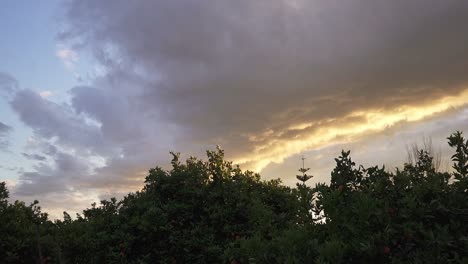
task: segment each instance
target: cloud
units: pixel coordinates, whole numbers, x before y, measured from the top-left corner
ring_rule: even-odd
[[[10,132],[12,129],[11,127],[1,122],[0,123],[0,135],[2,135]]]
[[[450,158],[455,151],[448,146],[446,137],[457,130],[462,131],[468,131],[468,108],[463,109],[454,109],[443,113],[437,114],[429,120],[422,120],[414,122],[401,122],[381,132],[375,133],[371,136],[363,136],[350,141],[338,141],[334,144],[328,144],[324,147],[317,148],[296,154],[284,159],[284,162],[272,162],[263,169],[262,174],[268,178],[282,178],[285,183],[289,185],[295,185],[296,181],[294,174],[301,165],[301,157],[303,154],[306,158],[306,166],[311,168],[310,173],[315,176],[307,183],[312,186],[316,183],[321,182],[329,183],[330,179],[330,173],[335,164],[334,158],[339,156],[342,150],[351,150],[351,157],[358,165],[361,164],[366,167],[378,165],[385,166],[387,170],[393,171],[397,167],[402,168],[404,162],[407,162],[406,147],[415,144],[421,145],[425,137],[431,139],[435,152],[440,151],[442,159],[440,169],[443,171],[450,171],[452,162],[451,163]]]
[[[194,142],[205,146],[219,143],[232,151],[235,158],[243,162],[257,163],[256,167],[303,150],[294,142],[301,138],[300,145],[316,135],[313,129],[288,129],[306,124],[314,124],[318,127],[328,124],[331,131],[339,130],[342,124],[360,124],[366,130],[367,116],[356,114],[370,111],[379,116],[398,112],[400,108],[417,109],[424,114],[428,105],[447,95],[455,96],[466,88],[466,76],[468,35],[464,28],[468,3],[461,1],[349,1],[343,4],[332,1],[298,1],[292,6],[289,1],[219,1],[215,4],[210,1],[142,1],[130,4],[126,1],[105,2],[83,1],[71,1],[67,15],[71,27],[61,36],[68,41],[77,40],[83,49],[91,50],[94,55],[108,70],[104,81],[113,85],[100,90],[92,90],[100,96],[112,93],[112,97],[121,97],[123,104],[138,105],[148,115],[157,115],[162,122],[177,125],[183,133],[176,141],[184,148]],[[326,134],[323,140],[305,148],[312,148],[325,144],[336,135],[323,130],[319,134]],[[126,120],[137,120],[145,124],[147,120],[129,113]],[[75,107],[90,108],[84,100]],[[285,146],[291,146],[292,150],[284,151]],[[272,153],[259,156],[260,152]]]
[[[39,92],[39,94],[42,98],[46,98],[50,97],[53,93],[53,92],[48,90],[44,90],[44,91]]]
[[[71,49],[70,48],[60,47],[59,47],[56,52],[56,55],[68,69],[73,69],[76,62],[78,62],[79,58],[77,53]]]
[[[0,123],[0,150],[6,151],[5,150],[8,148],[9,144],[8,140],[6,139],[8,135],[12,130],[12,127],[9,126],[1,122]]]
[[[140,186],[147,169],[168,160],[167,151],[174,150],[201,156],[204,150],[219,144],[225,148],[229,157],[249,168],[260,169],[271,175],[271,167],[282,163],[286,166],[299,153],[308,152],[325,157],[334,147],[346,144],[365,149],[366,141],[374,139],[373,147],[388,139],[380,135],[396,129],[408,129],[416,124],[427,132],[438,131],[437,117],[446,114],[446,118],[455,120],[458,116],[447,114],[466,110],[468,81],[468,35],[466,31],[468,2],[428,0],[364,1],[234,1],[185,0],[181,1],[68,1],[64,18],[68,28],[59,35],[59,40],[68,45],[59,47],[56,55],[72,66],[78,59],[77,54],[91,53],[102,73],[87,86],[76,86],[69,91],[70,101],[59,105],[29,90],[15,90],[11,105],[25,124],[34,130],[34,152],[43,154],[51,164],[39,162],[35,170],[23,174],[16,188],[22,195],[95,192],[118,193]],[[333,165],[319,158],[317,167],[324,168]],[[447,122],[447,129],[456,129],[456,122]],[[64,162],[70,165],[70,170],[62,170]],[[44,154],[51,145],[56,151]],[[395,154],[396,148],[387,153]]]
[[[47,193],[61,193],[71,191],[78,186],[81,178],[91,173],[90,168],[86,161],[68,153],[58,152],[53,157],[53,166],[42,162],[36,165],[33,171],[27,171],[21,174],[19,179],[19,183],[15,191],[16,194],[25,196],[36,195],[41,195]]]
[[[18,89],[18,83],[16,79],[15,79],[10,75],[6,73],[2,72],[0,72],[0,94],[5,95],[3,96],[8,95],[12,93]]]
[[[23,156],[28,159],[38,161],[43,161],[47,159],[45,156],[37,154],[34,154],[22,153]]]
[[[98,125],[87,121],[86,118],[76,114],[73,109],[67,104],[58,104],[43,98],[35,92],[27,89],[24,89],[17,92],[10,103],[12,107],[18,114],[21,121],[33,129],[34,133],[38,136],[47,139],[56,138],[58,142],[64,146],[83,151],[100,152],[109,150],[106,146],[106,140],[103,138]]]
[[[119,97],[100,96],[90,87],[78,87],[70,91],[73,96],[72,104],[58,104],[40,96],[36,93],[27,89],[20,89],[14,95],[10,103],[12,107],[18,114],[21,121],[33,130],[33,136],[28,139],[26,150],[35,152],[35,154],[22,153],[23,157],[39,162],[34,170],[21,173],[16,194],[24,197],[41,193],[60,193],[72,191],[95,189],[108,193],[126,191],[131,187],[136,189],[141,187],[145,174],[149,168],[155,165],[157,158],[161,161],[168,156],[168,151],[162,151],[160,145],[164,143],[166,147],[170,142],[167,135],[158,135],[158,131],[150,127],[146,129],[145,124],[126,119],[127,114],[137,115],[139,110],[126,105]],[[61,169],[65,161],[69,164],[80,164],[77,170]],[[81,100],[87,101],[89,109],[80,107]],[[153,137],[160,139],[161,143],[154,141]],[[88,91],[93,91],[92,96],[87,96]],[[49,159],[52,163],[44,162]],[[104,122],[100,123],[101,118]],[[170,132],[169,128],[165,130]]]
[[[45,155],[52,156],[56,154],[59,151],[57,147],[46,140],[42,139],[37,135],[33,135],[35,136],[30,136],[27,140],[25,147],[25,149],[29,151],[33,150],[38,150]]]

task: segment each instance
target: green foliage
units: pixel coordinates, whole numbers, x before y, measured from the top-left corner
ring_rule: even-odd
[[[462,135],[459,131],[448,137],[450,147],[456,148],[456,153],[452,156],[452,160],[455,161],[453,167],[456,171],[455,175],[456,179],[460,180],[467,177],[468,173],[468,139],[466,142]]]
[[[35,263],[40,259],[48,254],[52,247],[41,248],[41,244],[49,246],[51,242],[48,235],[48,230],[50,222],[47,222],[47,215],[42,213],[37,201],[29,205],[22,202],[17,201],[12,204],[8,203],[8,191],[3,181],[0,185],[0,260],[4,263]]]
[[[248,252],[247,256],[255,259],[257,263],[468,263],[468,230],[466,226],[468,219],[468,200],[466,184],[466,148],[468,144],[461,137],[461,132],[450,136],[451,146],[456,147],[454,173],[440,173],[435,171],[431,156],[426,151],[421,151],[416,165],[406,164],[403,170],[399,170],[395,173],[386,172],[384,168],[373,167],[369,168],[357,167],[350,157],[350,151],[344,152],[336,159],[336,168],[331,172],[331,186],[320,184],[311,189],[315,196],[312,211],[323,214],[323,218],[309,225],[299,225],[292,229],[286,230],[270,241],[260,241],[256,238],[251,238],[242,246],[243,252]],[[268,254],[279,250],[281,254],[271,259]],[[298,235],[303,237],[297,240]]]
[[[259,175],[249,171],[245,171],[224,160],[224,152],[219,149],[207,152],[208,160],[204,161],[191,157],[183,164],[178,153],[172,153],[172,169],[167,171],[157,167],[150,170],[142,190],[128,195],[119,201],[114,198],[94,204],[74,219],[64,211],[64,219],[51,222],[36,203],[27,206],[22,202],[8,203],[8,191],[4,183],[0,183],[0,263],[7,263],[468,263],[468,241],[467,156],[468,143],[459,132],[449,136],[449,145],[455,148],[453,173],[436,172],[429,152],[420,151],[416,162],[392,173],[378,167],[357,167],[350,157],[350,152],[343,151],[336,161],[336,168],[331,172],[331,185],[319,184],[312,188],[303,181],[294,188],[283,186],[279,180],[262,181]]]

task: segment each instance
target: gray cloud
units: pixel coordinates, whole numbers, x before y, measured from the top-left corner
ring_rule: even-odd
[[[0,92],[4,94],[5,95],[11,94],[12,93],[18,89],[18,84],[17,80],[10,75],[6,73],[2,72],[0,72]]]
[[[98,125],[94,124],[88,122],[85,117],[76,114],[73,109],[69,105],[65,104],[60,105],[51,101],[45,99],[41,97],[36,93],[27,89],[17,91],[11,102],[12,108],[17,112],[21,120],[27,125],[33,129],[35,134],[46,139],[57,138],[58,142],[65,146],[75,148],[79,150],[83,149],[98,153],[110,151],[106,144],[106,140],[101,135]]]
[[[68,153],[58,152],[53,156],[53,165],[42,162],[36,164],[33,171],[27,171],[22,173],[19,178],[19,184],[15,189],[15,194],[22,196],[35,196],[50,193],[61,193],[71,191],[80,185],[81,179],[90,174],[91,172],[89,165],[86,161]]]
[[[149,126],[149,116],[146,123],[140,121],[144,120],[144,114],[140,114],[140,109],[134,109],[119,97],[99,95],[97,89],[88,87],[77,87],[71,90],[73,97],[72,104],[59,104],[43,98],[31,90],[24,89],[16,91],[10,104],[18,114],[22,122],[32,128],[34,135],[26,147],[29,151],[33,151],[41,154],[22,154],[25,158],[41,162],[34,170],[22,173],[17,190],[18,195],[26,196],[35,194],[33,190],[37,190],[37,193],[62,192],[69,190],[98,189],[102,191],[113,188],[126,190],[130,187],[138,188],[143,184],[144,174],[149,168],[155,165],[155,160],[161,161],[168,156],[168,136],[160,133],[154,126]],[[61,170],[66,161],[67,164],[79,163],[81,171]],[[53,164],[43,163],[49,157]],[[171,133],[170,128],[166,127],[165,132]],[[129,120],[128,116],[140,116]],[[164,150],[159,145],[165,145]],[[99,170],[95,168],[105,166]],[[88,108],[81,107],[80,103]]]
[[[0,72],[0,96],[1,96],[5,98],[9,98],[13,92],[14,93],[18,89],[18,84],[15,78],[8,74],[3,72]],[[13,129],[12,127],[4,123],[0,122],[0,150],[4,151],[8,149],[9,143],[8,138],[7,140],[8,135]]]
[[[47,159],[45,156],[37,154],[34,154],[22,153],[22,157],[23,156],[28,159],[33,160],[39,161],[43,161]]]
[[[1,122],[0,123],[0,135],[3,135],[10,132],[12,129],[11,127]]]
[[[8,134],[12,131],[12,127],[9,126],[1,122],[0,123],[0,150],[5,150],[7,149],[9,145],[9,141],[7,139]]]
[[[62,34],[65,39],[79,39],[109,70],[107,77],[112,86],[112,94],[127,93],[118,83],[139,79],[140,83],[131,88],[134,98],[124,98],[127,104],[143,104],[144,113],[158,115],[166,122],[177,124],[187,131],[183,136],[187,141],[210,143],[222,140],[230,148],[241,153],[250,149],[244,133],[257,134],[269,129],[283,133],[290,124],[342,117],[352,111],[374,108],[391,108],[405,104],[421,104],[443,95],[457,93],[466,82],[467,51],[468,37],[464,25],[467,19],[468,5],[465,1],[425,1],[348,1],[344,3],[332,1],[296,1],[296,7],[289,1],[219,1],[215,4],[211,1],[142,1],[130,4],[126,1],[101,2],[89,1],[72,1],[68,11],[70,30]]]
[[[307,140],[310,135],[332,134],[331,129],[344,130],[348,126],[370,122],[366,115],[357,113],[371,110],[376,113],[399,112],[401,107],[415,107],[428,105],[445,96],[457,96],[466,89],[468,61],[468,35],[464,26],[468,23],[468,2],[460,0],[369,1],[252,1],[248,0],[232,1],[187,0],[179,1],[72,1],[67,2],[65,18],[68,28],[58,36],[60,40],[71,43],[77,52],[89,52],[106,72],[89,86],[74,87],[70,92],[71,102],[62,104],[53,103],[28,90],[16,90],[11,104],[24,123],[32,128],[39,142],[38,150],[45,152],[47,144],[56,150],[47,154],[56,165],[44,164],[23,175],[17,189],[22,195],[93,188],[113,193],[138,186],[148,168],[167,160],[169,149],[197,155],[220,143],[231,157],[240,158],[250,153],[262,153],[297,139]],[[305,151],[325,153],[332,141],[309,146]],[[369,129],[353,136],[349,141],[375,136],[380,132]],[[393,129],[411,124],[399,119]],[[264,171],[270,174],[273,164]],[[91,166],[91,162],[99,162],[99,166]],[[467,107],[459,103],[456,108]]]

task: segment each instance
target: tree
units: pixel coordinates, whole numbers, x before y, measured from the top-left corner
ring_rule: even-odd
[[[406,146],[407,156],[407,164],[415,165],[420,159],[420,156],[426,154],[432,158],[431,166],[437,171],[439,171],[442,163],[442,154],[440,149],[435,149],[434,144],[433,146],[432,138],[428,137],[423,138],[422,146],[416,143],[411,144]]]
[[[468,196],[467,183],[468,143],[459,131],[448,137],[449,145],[456,150],[452,157],[454,172],[439,172],[435,168],[429,151],[420,151],[415,162],[389,173],[384,167],[359,167],[351,158],[351,151],[342,151],[331,174],[331,183],[308,187],[301,178],[295,189],[282,185],[280,180],[262,181],[259,175],[250,171],[244,171],[225,160],[223,150],[208,151],[206,161],[192,157],[181,163],[179,153],[172,153],[172,168],[167,171],[158,167],[150,169],[142,190],[127,195],[120,201],[114,198],[93,204],[74,219],[64,211],[64,220],[51,221],[42,213],[37,201],[29,205],[19,201],[9,203],[6,183],[0,183],[0,263],[468,263],[468,258]],[[305,175],[304,166],[301,171]]]

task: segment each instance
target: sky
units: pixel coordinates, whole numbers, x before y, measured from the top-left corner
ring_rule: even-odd
[[[203,158],[206,150],[220,146],[225,150],[227,158],[243,168],[259,172],[264,179],[281,178],[285,184],[294,186],[303,155],[313,177],[308,183],[328,182],[334,162],[342,149],[350,149],[355,162],[367,166],[379,165],[391,170],[405,162],[407,146],[431,139],[435,150],[442,153],[442,169],[450,170],[450,152],[445,138],[457,130],[468,131],[468,34],[468,2],[463,0],[384,0],[321,1],[317,0],[218,0],[143,0],[135,1],[51,0],[45,1],[7,0],[0,4],[0,180],[7,182],[12,198],[28,201],[38,199],[52,217],[59,217],[63,211],[78,212],[99,200],[140,190],[148,169],[157,166],[167,168],[170,160],[169,151],[181,152],[183,157],[195,156]]]

